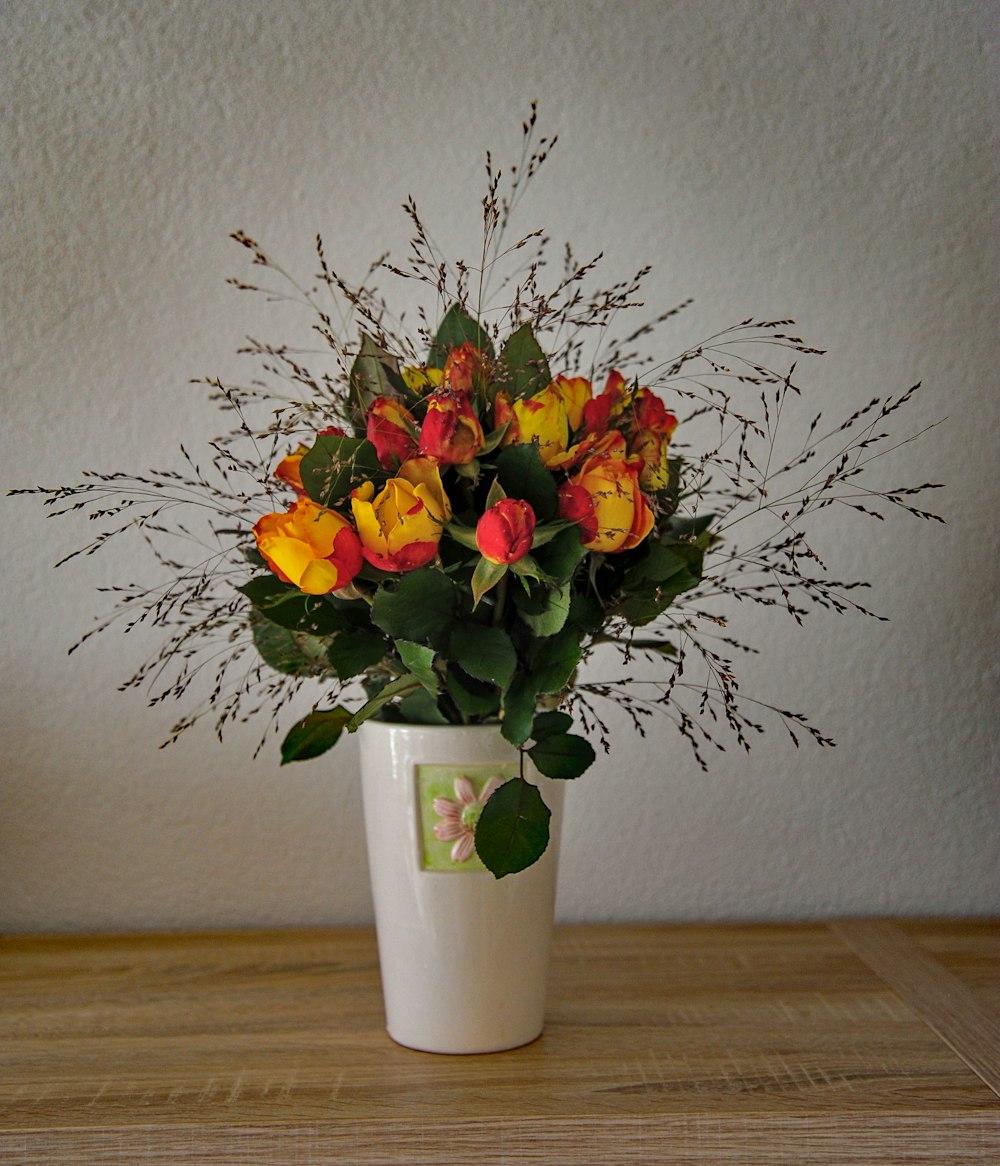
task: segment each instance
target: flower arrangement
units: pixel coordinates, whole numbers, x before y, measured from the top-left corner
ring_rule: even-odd
[[[120,619],[172,629],[167,644],[122,687],[149,685],[151,703],[186,694],[213,658],[211,688],[200,709],[176,723],[171,740],[210,710],[218,728],[263,711],[270,727],[305,683],[320,689],[312,711],[292,724],[281,745],[283,763],[316,757],[370,717],[422,724],[494,722],[523,758],[520,776],[454,806],[476,803],[475,851],[497,878],[532,864],[548,844],[548,809],[523,772],[525,755],[548,778],[575,779],[596,759],[590,736],[609,748],[601,701],[623,708],[639,732],[654,712],[671,716],[699,762],[726,730],[747,748],[767,709],[797,736],[832,745],[802,714],[749,698],[739,689],[731,656],[745,648],[716,604],[780,606],[798,623],[814,607],[871,614],[853,596],[862,583],[831,578],[805,530],[815,512],[835,504],[878,517],[892,506],[936,520],[913,499],[935,483],[880,490],[864,477],[877,458],[906,439],[890,435],[891,419],[914,394],[876,399],[843,422],[824,428],[818,415],[791,453],[776,458],[778,428],[789,400],[799,394],[795,360],[819,352],[788,331],[792,321],[747,320],[664,361],[640,356],[636,348],[686,303],[614,340],[609,326],[636,298],[647,269],[609,288],[589,290],[597,260],[579,263],[567,247],[563,273],[551,292],[540,289],[550,240],[539,230],[507,244],[510,215],[556,140],[536,137],[534,108],[505,193],[488,155],[482,254],[477,264],[449,264],[435,247],[411,199],[404,205],[415,229],[406,267],[380,259],[371,269],[415,282],[434,297],[436,324],[422,311],[415,337],[399,324],[373,286],[351,286],[329,265],[320,239],[315,287],[296,283],[243,231],[233,235],[258,267],[282,279],[282,290],[234,279],[235,286],[298,302],[311,311],[323,347],[317,372],[299,350],[252,341],[248,350],[282,388],[205,383],[237,424],[213,444],[211,475],[189,458],[187,471],[94,475],[78,486],[36,490],[56,514],[86,509],[109,526],[83,552],[132,527],[148,535],[165,574],[161,583],[116,588],[116,607],[101,629]],[[191,530],[169,521],[174,506],[208,507],[210,549],[191,563],[155,549],[163,540]],[[622,664],[613,680],[589,678],[592,663]],[[466,856],[473,834],[459,823],[448,835]],[[491,297],[490,285],[506,263],[514,268]],[[639,659],[655,664],[652,679],[635,675]],[[333,301],[345,309],[339,328],[333,322]]]

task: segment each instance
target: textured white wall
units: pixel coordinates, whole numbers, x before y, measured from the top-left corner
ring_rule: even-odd
[[[763,621],[748,630],[773,648],[747,671],[747,686],[806,711],[841,743],[836,750],[792,749],[776,728],[746,756],[730,750],[703,776],[665,723],[645,743],[619,732],[614,752],[571,791],[560,905],[563,918],[802,917],[833,913],[993,912],[998,909],[996,344],[995,127],[987,78],[996,7],[985,3],[428,0],[4,2],[3,485],[74,482],[84,469],[174,465],[177,444],[216,430],[216,416],[190,377],[243,375],[234,351],[248,331],[279,337],[281,318],[222,282],[245,269],[226,232],[244,226],[298,271],[311,271],[311,237],[320,229],[342,268],[357,274],[387,243],[399,251],[408,235],[397,206],[411,190],[449,248],[474,239],[484,148],[510,156],[530,97],[540,99],[544,126],[562,137],[525,218],[577,243],[580,254],[606,247],[610,277],[653,262],[646,302],[664,306],[692,294],[698,305],[664,336],[672,351],[746,315],[795,315],[805,335],[831,351],[806,377],[829,416],[922,378],[928,389],[912,421],[949,420],[924,443],[903,449],[892,478],[947,481],[945,529],[910,520],[831,530],[824,545],[841,574],[870,577],[890,625],[824,617],[803,633]],[[0,790],[0,926],[10,931],[363,921],[370,915],[353,740],[324,760],[279,771],[273,749],[253,762],[250,729],[216,743],[206,728],[157,751],[172,714],[114,689],[144,653],[134,638],[102,637],[67,660],[65,649],[100,609],[92,588],[143,570],[121,552],[51,572],[50,564],[83,533],[23,500],[4,502],[3,769]]]

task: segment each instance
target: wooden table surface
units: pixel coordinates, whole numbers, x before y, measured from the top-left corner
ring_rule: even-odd
[[[23,1164],[250,1164],[555,1164],[738,1163],[750,1166],[916,1163],[938,1166],[1000,1161],[1000,925],[980,921],[842,921],[826,925],[566,926],[557,929],[546,1032],[530,1047],[490,1056],[442,1057],[398,1048],[384,1035],[373,934],[365,929],[169,935],[0,939],[0,1162]]]

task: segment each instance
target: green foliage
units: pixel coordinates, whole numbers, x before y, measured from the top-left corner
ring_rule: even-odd
[[[571,602],[571,591],[568,583],[564,583],[560,588],[537,588],[530,594],[518,593],[514,599],[521,619],[533,634],[541,638],[553,635],[563,628],[568,618]]]
[[[439,688],[439,678],[433,667],[435,656],[434,650],[414,642],[405,640],[396,640],[396,649],[406,669],[419,680],[429,695],[435,698]]]
[[[572,717],[567,713],[555,710],[541,712],[535,716],[531,731],[532,738],[537,742],[541,742],[554,735],[567,733],[572,724]]]
[[[465,717],[478,719],[496,717],[500,708],[500,693],[496,686],[488,682],[476,680],[455,663],[451,663],[448,667],[446,678],[446,686],[448,694],[461,714]]]
[[[327,653],[329,661],[341,680],[348,680],[380,662],[386,653],[388,645],[384,637],[372,629],[360,627],[342,632],[336,635],[330,645]]]
[[[406,389],[397,372],[397,361],[392,354],[379,347],[369,335],[362,335],[359,353],[352,366],[350,374],[350,398],[349,409],[352,421],[357,429],[363,431],[366,427],[367,412],[374,400],[379,397],[397,395]]]
[[[496,564],[481,555],[472,574],[471,585],[474,607],[478,606],[483,596],[495,587],[506,575],[509,567],[505,564]]]
[[[341,707],[330,710],[315,711],[295,724],[284,739],[281,748],[281,764],[310,759],[320,755],[334,746],[339,739],[344,728],[351,717],[351,712]]]
[[[528,750],[529,755],[539,772],[552,779],[573,779],[581,775],[595,760],[595,753],[589,742],[581,736],[564,732],[548,734]]]
[[[539,690],[534,678],[530,674],[519,670],[502,698],[501,735],[512,744],[519,746],[530,736]]]
[[[459,588],[447,575],[431,566],[404,574],[398,581],[388,582],[381,586],[375,596],[371,610],[371,617],[374,623],[391,638],[420,642],[425,641],[443,650],[447,647],[450,630],[461,609],[462,594]]]
[[[326,657],[327,641],[306,633],[290,630],[256,616],[250,621],[255,646],[264,662],[277,671],[287,675],[306,677],[319,676],[328,670]]]
[[[329,597],[306,595],[291,584],[281,582],[272,574],[254,578],[237,589],[250,600],[259,616],[281,627],[318,636],[330,635],[351,625],[352,613],[346,610],[348,604],[339,604]]]
[[[484,864],[498,879],[522,870],[536,862],[548,845],[550,812],[537,788],[521,778],[513,778],[495,791],[484,806],[476,830],[476,851]]]
[[[696,586],[702,579],[703,549],[695,543],[653,543],[647,547],[644,554],[624,575],[621,594],[612,609],[634,626],[645,626],[654,620],[673,603],[678,596]]]
[[[400,723],[429,725],[433,724],[440,725],[450,723],[440,709],[438,702],[427,690],[422,688],[417,690],[402,698],[395,707]]]
[[[494,349],[487,331],[481,323],[476,320],[455,303],[448,310],[443,318],[432,343],[428,357],[428,366],[438,368],[443,367],[452,349],[458,347],[467,342],[471,342],[491,359],[494,359]]]
[[[310,450],[304,455],[300,467],[303,486],[309,498],[323,506],[333,506],[346,497],[356,482],[368,479],[380,486],[388,477],[380,465],[374,445],[366,439],[335,435],[319,435]]]
[[[503,690],[509,685],[517,665],[517,654],[509,635],[500,628],[469,623],[460,623],[453,627],[449,643],[449,657],[469,675],[476,679],[494,684]]]
[[[508,496],[526,501],[530,504],[539,522],[546,522],[555,516],[557,508],[557,490],[554,478],[542,461],[537,444],[509,445],[504,448],[497,459],[497,468],[499,481]]]
[[[382,686],[346,723],[345,727],[353,733],[367,720],[376,715],[389,702],[424,689],[419,680],[414,676],[407,673]]]
[[[503,382],[512,399],[527,397],[546,388],[552,380],[547,359],[534,336],[530,324],[525,323],[512,333],[503,346],[500,359],[506,375]]]

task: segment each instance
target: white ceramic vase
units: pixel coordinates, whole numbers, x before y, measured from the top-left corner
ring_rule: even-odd
[[[532,768],[524,775],[538,787],[551,812],[549,846],[540,860],[526,870],[498,880],[483,867],[472,846],[472,829],[482,805],[497,784],[519,774],[518,751],[502,738],[497,726],[415,726],[368,721],[359,729],[364,811],[388,1034],[399,1044],[426,1052],[462,1054],[495,1052],[529,1043],[542,1032],[556,884],[564,783],[543,778]]]

